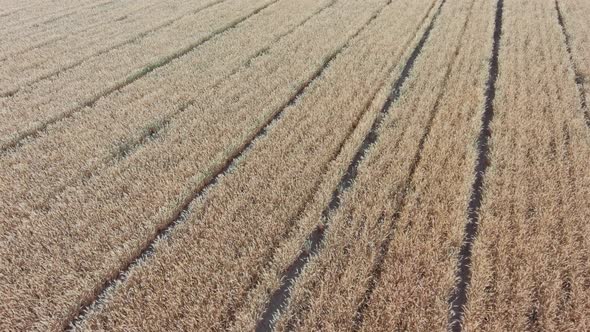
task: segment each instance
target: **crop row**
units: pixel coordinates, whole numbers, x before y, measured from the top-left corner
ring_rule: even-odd
[[[448,298],[455,281],[454,273],[462,237],[471,173],[476,154],[473,148],[479,129],[478,124],[483,107],[483,93],[488,67],[486,61],[490,53],[493,4],[488,1],[465,2],[449,1],[444,4],[428,40],[417,59],[398,101],[393,103],[378,133],[379,137],[359,167],[357,176],[349,191],[343,194],[341,207],[332,213],[330,225],[319,253],[311,258],[292,291],[293,295],[288,307],[277,323],[279,330],[292,328],[308,331],[321,329],[334,330],[444,330],[449,322]]]
[[[310,20],[309,24],[317,22],[319,13],[334,3],[309,1],[290,4],[286,1],[281,1],[253,16],[235,28],[210,40],[192,52],[149,74],[119,92],[105,97],[76,116],[57,123],[49,128],[32,142],[7,153],[0,158],[2,204],[1,217],[12,222],[2,224],[0,230],[4,231],[13,227],[17,220],[31,218],[49,208],[53,200],[69,187],[84,181],[134,153],[175,118],[185,121],[193,116],[194,110],[214,102],[211,93],[217,89],[233,89],[227,79],[232,76],[231,82],[236,82],[234,77],[240,69],[245,70],[250,63],[260,57],[273,46],[273,52],[279,52],[295,40],[305,38],[305,34],[313,30],[314,26],[301,26]],[[280,25],[272,24],[273,18],[282,20]],[[282,40],[280,45],[272,44]],[[327,17],[325,12],[321,17]],[[235,93],[242,91],[234,89]]]
[[[112,21],[95,24],[85,25],[81,32],[69,34],[54,41],[50,40],[32,49],[27,49],[28,43],[19,48],[20,42],[8,42],[9,45],[16,45],[17,53],[6,57],[2,62],[0,88],[2,97],[14,96],[20,90],[41,81],[57,85],[53,91],[60,86],[58,82],[66,78],[63,73],[71,71],[89,70],[88,64],[103,62],[105,66],[92,68],[95,74],[110,75],[111,80],[118,77],[117,67],[108,62],[118,59],[125,65],[129,66],[127,72],[134,72],[135,67],[125,59],[131,54],[138,56],[136,47],[143,46],[147,52],[144,62],[151,58],[151,62],[180,46],[191,41],[191,36],[179,32],[178,38],[182,39],[171,38],[172,30],[184,31],[190,26],[196,29],[195,20],[203,20],[203,10],[209,9],[207,13],[211,16],[211,7],[225,0],[202,0],[195,2],[180,4],[166,4],[154,1],[143,9],[130,4],[121,10],[108,11],[106,17]],[[36,101],[31,92],[38,98],[48,97],[45,91],[37,85],[28,90],[28,102],[33,104],[11,104],[11,110],[34,106]],[[217,10],[237,10],[235,5],[229,8],[220,8]],[[122,15],[113,18],[113,14]],[[222,19],[216,24],[223,24]],[[75,22],[72,26],[80,26]],[[217,27],[213,24],[212,31]],[[135,66],[141,67],[141,62]]]
[[[135,1],[133,2],[112,2],[104,4],[99,4],[78,10],[70,15],[65,17],[49,19],[29,26],[20,23],[14,31],[10,30],[0,33],[0,41],[2,42],[0,50],[0,60],[4,61],[9,57],[24,53],[39,47],[83,33],[93,28],[99,27],[103,29],[107,29],[108,24],[116,24],[117,20],[125,15],[140,12],[145,9],[152,7],[158,8],[158,3],[154,2],[144,2]],[[70,44],[71,48],[79,45]]]
[[[348,40],[363,27],[374,13],[385,4],[381,1],[341,1],[311,20],[298,30],[217,87],[199,95],[199,100],[184,111],[182,116],[171,121],[160,139],[154,140],[135,153],[76,187],[69,188],[44,211],[27,220],[19,220],[20,224],[0,241],[1,262],[0,275],[2,279],[0,293],[5,300],[0,305],[0,310],[7,319],[1,323],[19,328],[58,328],[65,325],[77,312],[82,304],[89,302],[102,288],[104,283],[112,278],[156,236],[157,232],[177,216],[208,179],[225,165],[228,158],[245,145],[262,125],[285,105],[314,75],[323,61],[339,51]]]

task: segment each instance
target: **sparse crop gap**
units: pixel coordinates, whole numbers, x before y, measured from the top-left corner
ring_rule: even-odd
[[[290,289],[311,257],[319,252],[333,212],[338,209],[341,203],[340,195],[352,186],[358,172],[358,168],[372,144],[376,142],[379,130],[392,104],[399,99],[401,88],[409,76],[415,62],[428,38],[436,20],[446,0],[442,0],[432,18],[406,62],[398,79],[394,82],[389,95],[377,115],[369,130],[343,176],[336,187],[327,206],[322,212],[323,222],[315,228],[307,238],[305,247],[297,258],[287,269],[283,275],[281,287],[273,292],[266,309],[256,327],[257,332],[269,331],[273,329],[274,321],[280,314],[290,297]],[[379,15],[374,15],[367,24],[373,20]]]
[[[365,293],[358,307],[355,315],[353,319],[353,331],[359,331],[364,321],[364,314],[369,305],[369,302],[375,289],[380,281],[383,270],[383,264],[387,255],[396,230],[396,220],[398,220],[406,204],[406,200],[407,194],[413,181],[415,172],[421,160],[423,149],[427,139],[439,106],[440,100],[443,94],[443,89],[438,94],[436,101],[422,135],[412,162],[409,169],[408,176],[405,181],[399,194],[396,198],[395,210],[392,215],[390,228],[384,241],[380,244],[376,259],[373,264]],[[382,224],[385,220],[383,215],[379,219],[378,224]],[[447,76],[445,82],[448,77],[450,70],[447,70]]]
[[[300,219],[320,187],[322,178],[321,175],[314,184],[313,188],[307,195],[305,199],[289,222],[284,233],[280,236],[273,240],[270,253],[265,257],[264,261],[270,263],[282,241],[292,236],[293,231],[296,221]],[[362,116],[359,116],[348,131],[344,139],[340,143],[335,152],[327,163],[323,165],[320,174],[324,174],[328,171],[328,167],[340,154],[349,138],[354,132]],[[238,305],[229,309],[227,317],[229,317],[227,323],[223,329],[226,330],[235,319],[235,311],[244,304],[247,298],[248,292],[257,286],[258,279],[255,279],[247,288],[245,293],[246,295],[238,301]],[[323,225],[322,224],[318,225],[318,232],[323,232]],[[310,247],[305,247],[304,252],[308,252],[312,249]],[[291,269],[293,265],[288,268]],[[292,273],[296,271],[293,270]]]
[[[104,300],[115,284],[123,283],[131,268],[138,265],[155,254],[157,242],[168,239],[174,228],[183,223],[190,212],[190,206],[192,202],[205,195],[218,181],[222,177],[228,173],[234,166],[251,148],[256,141],[266,135],[268,130],[273,127],[275,123],[281,119],[284,112],[288,107],[293,105],[305,92],[308,86],[320,77],[324,71],[340,52],[345,49],[350,41],[355,38],[366,25],[364,25],[353,35],[348,40],[344,45],[332,53],[310,79],[303,83],[300,87],[282,107],[265,121],[253,135],[252,135],[239,147],[215,170],[211,171],[209,176],[204,180],[202,185],[198,188],[189,196],[184,199],[177,212],[172,215],[171,221],[167,223],[161,228],[157,230],[153,238],[147,241],[147,245],[124,266],[115,277],[107,281],[99,289],[94,299],[80,308],[78,312],[68,325],[71,327],[79,325],[84,321],[87,314],[94,308],[100,305],[100,301]]]
[[[30,8],[32,6],[24,6],[24,7],[13,9],[6,12],[7,13],[0,14],[0,17],[4,17],[16,14],[16,13],[21,12]],[[4,32],[9,29],[3,29],[2,33],[3,32]],[[14,26],[9,26],[12,27]]]
[[[194,104],[195,99],[191,99],[177,110],[156,123],[151,125],[141,134],[139,138],[126,142],[120,143],[117,151],[110,156],[106,162],[108,168],[115,165],[119,162],[129,157],[145,147],[150,142],[160,139],[164,136],[163,130],[167,128],[171,121],[180,113],[185,111]],[[74,179],[58,189],[40,204],[36,207],[47,210],[49,201],[60,195],[67,188],[80,181],[84,183],[93,177],[100,166],[100,164],[87,171],[83,174],[81,178]],[[302,22],[273,40],[271,45],[276,43],[302,26],[309,20],[335,4],[338,0],[334,0],[326,6],[315,12]],[[241,67],[236,67],[231,73],[214,84],[211,89],[215,89],[235,75],[240,71]],[[271,47],[267,46],[246,61],[245,67],[249,67],[253,60],[265,54]],[[292,99],[290,106],[295,102]],[[85,105],[89,107],[92,105]]]
[[[46,121],[35,128],[24,132],[18,135],[13,139],[4,144],[0,149],[0,154],[5,152],[10,149],[16,149],[28,142],[30,142],[41,135],[49,126],[63,120],[71,117],[87,108],[92,106],[101,99],[115,92],[120,90],[129,85],[153,71],[164,66],[196,49],[216,36],[236,27],[238,25],[278,1],[274,0],[258,8],[249,14],[241,18],[236,20],[222,28],[215,31],[198,41],[145,67],[141,70],[127,77],[124,82],[118,84],[102,92],[78,107],[74,108],[69,111],[62,113]]]
[[[72,35],[76,35],[81,34],[88,31],[93,28],[111,23],[109,22],[97,22],[97,23],[89,25],[79,30],[74,31],[70,34],[63,34],[62,36],[51,38],[47,40],[41,41],[38,43],[24,49],[22,49],[16,52],[11,54],[10,56],[14,57],[14,56],[25,53],[40,47],[48,45],[53,42],[62,40],[72,36]],[[33,33],[29,34],[32,35]]]
[[[105,7],[114,3],[115,1],[113,0],[112,1],[108,1],[101,4],[96,5],[94,8],[100,8]]]
[[[97,291],[93,301],[80,307],[78,312],[64,328],[64,330],[74,331],[77,326],[80,326],[88,314],[97,309],[106,301],[109,294],[111,292],[119,285],[125,282],[133,268],[142,264],[142,262],[150,258],[155,252],[157,243],[166,240],[174,227],[186,221],[190,212],[189,203],[178,212],[172,224],[158,231],[157,235],[155,237],[144,250],[143,250],[111,279],[104,283],[98,292]]]
[[[32,16],[32,17],[17,19],[16,22],[10,22],[15,24],[10,24],[0,30],[0,34],[9,33],[11,29],[17,27],[25,25],[23,24],[28,24],[32,21],[35,22],[35,20],[39,19],[43,16]],[[27,10],[34,6],[34,4],[30,5],[24,6],[23,7],[15,9],[6,13],[7,14],[0,15],[0,17],[11,15],[20,12]],[[55,12],[44,13],[44,15],[51,15],[63,11],[63,8],[57,8],[59,9]],[[35,23],[28,25],[33,27],[38,26],[38,23]]]
[[[479,212],[482,202],[484,177],[490,162],[488,154],[491,132],[490,125],[494,115],[493,107],[495,96],[496,83],[498,75],[500,42],[502,30],[503,0],[497,0],[492,49],[492,53],[490,61],[488,79],[486,85],[484,107],[477,144],[477,158],[474,169],[474,181],[471,187],[471,194],[469,199],[467,215],[468,219],[465,226],[463,242],[460,249],[456,278],[457,282],[449,298],[450,309],[449,318],[449,330],[453,332],[461,332],[463,327],[463,321],[465,314],[465,306],[467,302],[467,291],[471,278],[471,261],[473,245],[476,237],[479,223]]]
[[[580,102],[581,109],[584,115],[586,124],[590,129],[590,112],[588,108],[584,87],[584,77],[579,70],[575,62],[571,43],[571,39],[570,35],[567,30],[565,21],[559,6],[559,2],[555,0],[555,7],[557,15],[557,20],[562,32],[565,45],[568,55],[569,62],[572,69],[574,73],[574,77]]]
[[[142,131],[140,135],[137,139],[119,143],[116,147],[111,155],[106,162],[101,165],[97,165],[86,170],[82,173],[80,177],[73,179],[57,189],[34,208],[49,211],[51,201],[63,193],[69,187],[74,186],[78,183],[83,185],[98,174],[98,170],[103,170],[116,165],[131,156],[151,142],[161,139],[165,134],[166,130],[170,124],[171,117],[167,117],[154,123],[147,125]],[[177,113],[181,112],[186,108],[182,107]]]
[[[138,139],[131,141],[119,143],[106,163],[106,168],[111,167],[128,158],[149,143],[161,138],[170,123],[170,119],[163,119],[145,127]],[[98,173],[100,167],[96,166],[86,170],[81,173],[80,177],[74,178],[69,181],[65,184],[57,189],[41,202],[35,205],[34,208],[45,212],[49,211],[51,201],[62,194],[67,188],[77,185],[84,185]]]

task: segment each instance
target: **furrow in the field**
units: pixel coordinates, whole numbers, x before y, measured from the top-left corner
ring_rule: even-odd
[[[102,38],[102,43],[111,39],[119,38],[115,33],[122,34],[135,32],[137,28],[125,27],[121,21],[125,20],[129,22],[137,20],[142,17],[148,17],[149,10],[156,11],[166,11],[167,6],[173,7],[175,3],[161,3],[154,1],[136,1],[129,3],[115,3],[107,8],[93,8],[79,13],[65,22],[61,22],[52,26],[45,26],[28,29],[23,28],[16,32],[1,37],[0,50],[0,62],[4,62],[9,58],[14,58],[20,55],[40,49],[53,50],[49,46],[53,43],[57,43],[67,39],[72,41],[68,46],[73,47],[82,47],[96,39]],[[42,60],[47,61],[47,55],[40,54],[40,59],[31,63],[39,64]],[[85,39],[71,39],[85,33]],[[154,17],[150,17],[150,21],[157,21]],[[161,16],[166,13],[156,13]],[[22,59],[21,64],[27,59]]]
[[[490,163],[483,184],[485,190],[480,210],[477,237],[473,243],[471,262],[471,280],[467,287],[467,305],[463,324],[465,330],[482,331],[585,331],[590,327],[590,270],[588,260],[590,245],[587,235],[590,230],[590,173],[587,168],[590,157],[590,133],[586,126],[584,116],[579,111],[580,102],[562,29],[556,18],[555,2],[551,0],[529,2],[504,0],[504,12],[493,118],[490,125],[489,156]]]
[[[586,62],[581,64],[587,71],[590,67],[590,61],[582,58],[575,57],[572,48],[572,37],[571,37],[567,27],[558,1],[555,0],[555,7],[557,14],[557,18],[563,34],[564,44],[565,42],[574,77],[578,90],[581,110],[584,114],[587,126],[590,127],[590,111],[587,104],[587,95],[590,91],[586,91],[584,84],[590,74],[590,72],[583,73],[578,67],[577,62]],[[583,43],[584,43],[583,47],[587,49],[590,45],[590,40],[586,39]],[[590,32],[590,26],[586,21],[585,24],[586,32]],[[586,13],[590,12],[590,7],[586,8]],[[575,52],[578,52],[581,47],[579,45]],[[580,37],[584,39],[584,36]],[[585,38],[589,38],[586,35]]]
[[[382,106],[369,131],[366,135],[338,184],[332,194],[331,200],[322,212],[323,222],[310,234],[306,243],[307,249],[303,251],[286,271],[282,286],[271,295],[269,304],[257,326],[257,330],[261,331],[271,329],[274,320],[279,315],[290,299],[291,290],[300,274],[311,257],[318,254],[325,236],[325,229],[330,225],[332,213],[340,207],[342,193],[348,190],[353,184],[358,174],[358,168],[372,145],[377,141],[380,128],[389,111],[391,105],[399,99],[402,87],[412,71],[415,62],[428,39],[445,1],[441,1],[427,28],[423,32],[419,41],[408,58],[398,79],[393,83],[390,94]]]
[[[265,122],[281,109],[313,75],[326,59],[339,50],[356,31],[364,26],[374,12],[384,5],[382,1],[342,1],[317,16],[264,55],[216,89],[210,91],[168,126],[166,135],[152,142],[114,167],[91,179],[83,186],[66,191],[48,210],[23,223],[19,229],[0,241],[0,293],[3,299],[0,310],[4,318],[0,324],[20,329],[56,329],[64,327],[77,313],[81,306],[92,301],[106,283],[113,278],[156,237],[157,233],[178,215],[185,205],[214,174],[224,167],[230,157],[250,140]],[[63,257],[63,260],[48,262],[48,257]]]
[[[473,169],[474,179],[471,188],[463,242],[460,249],[456,279],[457,281],[449,300],[450,306],[449,320],[450,330],[460,332],[463,326],[464,311],[467,301],[467,290],[471,277],[472,251],[479,223],[479,214],[484,193],[483,182],[488,167],[490,163],[489,154],[490,125],[494,115],[494,100],[496,92],[496,83],[498,75],[500,41],[502,33],[503,0],[498,0],[496,6],[493,41],[489,69],[488,80],[486,84],[484,110],[482,114],[481,127],[477,141],[477,160]]]
[[[367,110],[373,96],[388,77],[388,68],[399,62],[405,46],[412,40],[422,18],[432,2],[398,1],[384,8],[333,60],[318,80],[310,84],[305,94],[291,107],[285,110],[281,119],[272,126],[263,137],[255,141],[250,150],[219,182],[193,204],[184,222],[174,228],[166,240],[156,242],[155,255],[132,269],[87,319],[83,327],[90,329],[110,329],[119,326],[130,326],[141,329],[157,329],[171,319],[182,328],[199,325],[217,329],[233,328],[239,330],[253,330],[256,324],[256,316],[244,317],[244,312],[256,308],[259,315],[263,308],[249,300],[248,290],[261,273],[277,245],[295,224],[295,219],[317,187],[329,162],[339,153],[343,142],[354,130],[354,126]],[[139,288],[157,291],[156,302],[144,297],[148,293],[136,293]],[[167,283],[157,275],[163,271],[174,279]],[[371,107],[370,118],[374,118],[379,109],[376,104]],[[199,285],[199,292],[183,292]],[[384,101],[386,93],[379,93],[380,102]],[[183,306],[174,305],[176,300],[187,304]],[[170,311],[156,310],[165,305]],[[151,317],[145,321],[138,317]]]
[[[286,0],[281,1],[230,31],[215,38],[199,49],[164,68],[157,70],[139,82],[124,89],[119,93],[102,100],[94,106],[92,111],[56,124],[34,142],[5,155],[0,160],[1,178],[0,195],[3,199],[0,219],[14,221],[0,224],[0,234],[17,225],[16,220],[27,219],[49,208],[53,199],[69,187],[75,186],[135,153],[146,143],[160,135],[160,131],[166,131],[171,120],[185,112],[192,104],[206,104],[206,97],[219,88],[224,80],[235,75],[242,66],[247,66],[270,50],[269,46],[282,47],[281,41],[296,32],[300,37],[306,23],[332,6],[334,2],[307,0],[291,4]],[[153,92],[132,102],[128,102],[130,97],[143,95],[145,90]],[[64,155],[52,153],[56,146],[70,153]],[[278,26],[272,23],[277,20],[282,23]]]
[[[403,240],[404,233],[413,233],[415,237],[430,238],[433,234],[423,234],[421,221],[412,219],[420,216],[425,208],[416,206],[417,200],[438,202],[441,192],[435,197],[428,188],[419,188],[425,184],[424,177],[441,178],[440,189],[455,189],[458,184],[467,192],[467,178],[449,187],[457,178],[444,181],[444,172],[451,174],[463,169],[459,176],[469,175],[468,168],[461,164],[463,156],[457,155],[460,164],[441,172],[446,163],[439,160],[433,163],[433,157],[450,159],[444,154],[436,155],[440,148],[466,150],[476,135],[475,130],[468,130],[473,120],[459,123],[457,118],[475,116],[466,113],[473,112],[480,104],[484,81],[481,68],[489,53],[484,50],[488,40],[481,37],[488,29],[491,7],[487,1],[463,2],[450,1],[442,9],[427,43],[423,47],[406,83],[402,87],[401,98],[390,106],[389,114],[378,132],[378,138],[359,167],[353,185],[341,197],[340,208],[329,214],[330,225],[316,255],[312,255],[291,290],[292,296],[286,311],[278,320],[279,330],[408,330],[427,331],[445,328],[447,323],[447,301],[433,304],[429,294],[403,294],[413,292],[412,288],[422,278],[414,274],[415,262],[426,259],[441,259],[436,250],[446,254],[454,248],[443,242],[440,247],[431,243],[428,248],[414,251],[415,243],[400,247],[412,252],[399,256],[399,241]],[[438,272],[434,265],[425,267],[433,284],[422,287],[438,291],[437,298],[445,298],[453,284],[451,260],[445,257]],[[453,236],[456,243],[460,242],[462,224],[458,222]],[[391,268],[392,257],[407,257],[407,261]],[[465,195],[454,196],[447,192],[447,200],[460,201]],[[440,229],[442,234],[450,232],[448,220]],[[442,217],[448,217],[449,210],[437,211]],[[474,80],[465,81],[458,79],[466,74]],[[451,274],[451,278],[439,279],[441,275]],[[421,316],[421,311],[429,311],[428,315]],[[449,136],[454,138],[450,147]]]
[[[71,70],[90,70],[85,67],[101,61],[106,62],[99,69],[95,64],[94,73],[103,73],[107,67],[113,72],[106,72],[111,80],[117,75],[116,68],[107,61],[138,52],[134,49],[150,40],[151,49],[158,47],[171,51],[176,47],[168,41],[173,30],[186,31],[181,36],[175,36],[178,40],[183,37],[190,41],[194,36],[186,36],[187,25],[192,24],[208,9],[229,0],[202,0],[194,4],[190,3],[180,10],[173,6],[165,6],[159,10],[150,11],[148,15],[139,15],[138,19],[120,21],[109,24],[106,29],[101,25],[81,35],[72,35],[65,39],[4,60],[1,72],[3,78],[0,82],[0,95],[5,112],[18,111],[22,108],[41,108],[46,105],[36,99],[47,101],[50,94],[58,93],[61,87],[58,82],[68,78],[67,73],[71,76]],[[127,71],[119,75],[128,74],[142,64],[146,66],[149,60],[154,61],[154,56],[165,56],[153,50],[146,55],[152,57],[139,64],[126,62],[124,57],[121,64]],[[9,98],[28,87],[19,97],[27,103],[18,104],[20,98]],[[186,46],[186,42],[175,41],[180,46]],[[46,91],[48,83],[52,85],[50,91]],[[166,39],[158,43],[158,38]],[[218,8],[222,13],[225,8]]]
[[[108,52],[50,80],[46,80],[27,88],[26,92],[20,93],[5,101],[2,105],[4,120],[0,126],[0,146],[5,150],[18,147],[33,140],[46,130],[48,126],[71,117],[93,105],[101,99],[112,94],[137,81],[156,69],[167,65],[171,62],[190,53],[216,36],[233,29],[240,24],[279,0],[252,0],[247,2],[237,2],[221,3],[191,16],[190,20],[179,25],[172,25],[166,29],[125,47]],[[42,102],[31,102],[36,97]]]

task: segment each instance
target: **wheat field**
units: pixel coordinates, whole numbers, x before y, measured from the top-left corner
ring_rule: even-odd
[[[0,0],[0,331],[590,331],[590,2],[581,0],[190,0]]]

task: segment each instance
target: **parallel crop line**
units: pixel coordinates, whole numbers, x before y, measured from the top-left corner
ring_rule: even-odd
[[[498,75],[500,42],[502,31],[503,0],[498,0],[495,15],[495,24],[493,37],[492,54],[489,67],[489,74],[485,92],[485,103],[482,115],[481,126],[477,144],[477,160],[474,169],[475,177],[471,187],[471,193],[467,213],[468,218],[465,228],[463,242],[460,249],[456,277],[457,282],[449,298],[449,331],[454,332],[462,332],[463,322],[467,300],[467,289],[471,280],[471,261],[473,245],[476,237],[479,224],[479,213],[482,203],[484,177],[490,162],[488,154],[489,148],[489,140],[491,136],[490,124],[494,115],[493,105],[496,92],[496,83]]]
[[[215,5],[216,5],[229,0],[219,0],[197,9],[190,13],[181,15],[168,20],[157,26],[144,31],[134,36],[112,46],[87,56],[80,58],[79,60],[64,67],[59,68],[51,72],[28,81],[10,90],[1,93],[0,96],[4,98],[12,96],[19,92],[22,88],[59,75],[64,72],[84,64],[88,60],[110,52],[117,49],[138,41],[149,35],[154,33],[171,25],[177,21],[187,16],[194,15]]]
[[[34,50],[65,39],[71,36],[83,33],[93,28],[110,23],[110,21],[106,21],[104,22],[100,22],[86,27],[73,33],[65,34],[62,36],[50,38],[39,42],[17,51],[13,53],[7,54],[0,58],[0,63],[9,59],[9,58],[17,56]],[[0,97],[8,97],[13,95],[18,91],[10,90],[0,95]],[[43,79],[42,77],[37,80],[33,81],[24,84],[25,86],[33,84]],[[64,67],[59,70],[60,72],[71,68]],[[51,77],[52,76],[48,76],[44,79]],[[22,87],[17,89],[20,90]]]
[[[294,283],[311,256],[317,254],[323,241],[326,230],[329,226],[331,214],[338,209],[341,203],[340,195],[351,187],[356,176],[360,164],[371,146],[378,139],[378,132],[382,123],[389,111],[390,106],[399,99],[402,86],[409,76],[415,61],[429,36],[436,20],[446,0],[442,0],[439,5],[428,26],[425,30],[416,46],[407,60],[399,77],[392,86],[391,92],[380,110],[371,127],[342,178],[333,192],[332,197],[327,207],[323,210],[322,215],[324,220],[322,224],[314,229],[306,241],[309,245],[309,249],[302,252],[286,271],[283,275],[283,285],[272,294],[267,308],[257,326],[256,332],[268,331],[272,329],[274,317],[278,316],[283,306],[290,297],[290,288]]]
[[[0,58],[0,62],[5,61],[10,57],[14,57],[34,50],[41,47],[46,46],[54,42],[60,41],[72,36],[75,36],[83,33],[93,28],[94,28],[112,23],[110,17],[89,26],[84,27],[81,29],[74,32],[70,31],[66,33],[64,32],[62,36],[57,37],[53,37],[36,43],[27,47],[10,54],[6,54]],[[153,6],[153,4],[136,9],[135,13],[136,12],[140,12],[144,10]],[[32,32],[23,36],[20,38],[25,38],[39,32]],[[41,80],[41,78],[24,85],[29,85]],[[60,71],[67,70],[67,67],[64,67],[58,70]],[[3,93],[8,94],[13,90]],[[5,97],[4,94],[0,96]],[[118,19],[114,20],[117,21]]]
[[[169,222],[159,229],[153,238],[149,240],[144,248],[124,266],[120,270],[116,277],[104,283],[94,300],[80,308],[76,317],[68,324],[72,329],[86,319],[86,315],[99,305],[118,284],[125,282],[132,269],[156,254],[158,242],[169,239],[173,230],[178,226],[184,223],[190,213],[190,206],[192,202],[206,195],[209,190],[241,160],[258,140],[264,137],[267,133],[277,122],[281,120],[285,110],[295,104],[300,97],[304,95],[311,84],[319,79],[330,64],[349,44],[377,15],[374,15],[358,30],[348,40],[344,45],[332,53],[306,82],[304,82],[285,104],[275,113],[271,115],[256,129],[254,133],[248,136],[244,142],[234,150],[222,164],[217,166],[203,182],[200,186],[193,191],[192,195],[186,197],[173,215]]]
[[[346,134],[339,144],[339,145],[335,152],[330,156],[330,160],[322,166],[320,174],[324,174],[328,171],[328,167],[341,153],[345,145],[356,130],[360,121],[364,116],[368,110],[370,105],[385,83],[383,83],[375,91],[367,103],[363,107],[364,111],[357,116],[347,131]],[[288,229],[283,235],[273,242],[273,251],[266,257],[265,261],[270,261],[273,256],[276,249],[281,241],[290,237],[292,232],[292,228],[295,224],[294,221],[300,218],[319,189],[322,181],[320,177],[314,184],[313,188],[304,201],[299,207],[291,220],[293,221],[289,224]],[[391,75],[395,68],[394,64],[387,72],[387,76]],[[256,284],[256,280],[254,280],[249,288],[252,289]],[[427,15],[426,15],[419,24],[420,27],[425,20]],[[434,1],[431,7],[434,6]]]
[[[98,165],[92,167],[83,173],[82,178],[75,178],[59,188],[38,206],[43,206],[71,186],[80,181],[86,181],[97,175],[96,171],[99,170],[100,166],[106,164],[107,168],[115,166],[120,160],[127,158],[142,149],[145,145],[162,137],[161,132],[167,128],[171,121],[178,115],[194,104],[196,98],[191,98],[183,105],[165,117],[159,120],[158,123],[148,126],[136,140],[126,142],[121,144],[119,150],[108,157]],[[286,32],[271,41],[269,46],[264,47],[227,75],[214,82],[210,88],[214,90],[226,81],[230,80],[234,76],[239,72],[241,68],[248,66],[251,62],[260,57],[275,44],[301,27],[312,18],[318,15],[325,10],[333,6],[339,0],[333,0],[325,6],[314,12],[298,24]]]
[[[274,0],[259,8],[247,15],[214,32],[198,41],[143,68],[142,70],[131,75],[123,82],[114,86],[79,106],[69,111],[53,117],[37,127],[22,133],[12,140],[6,143],[0,148],[0,152],[5,152],[9,149],[17,148],[37,137],[51,125],[55,123],[73,116],[87,107],[91,107],[99,100],[129,85],[153,71],[168,64],[177,59],[187,54],[216,36],[236,27],[236,26],[278,1]]]

